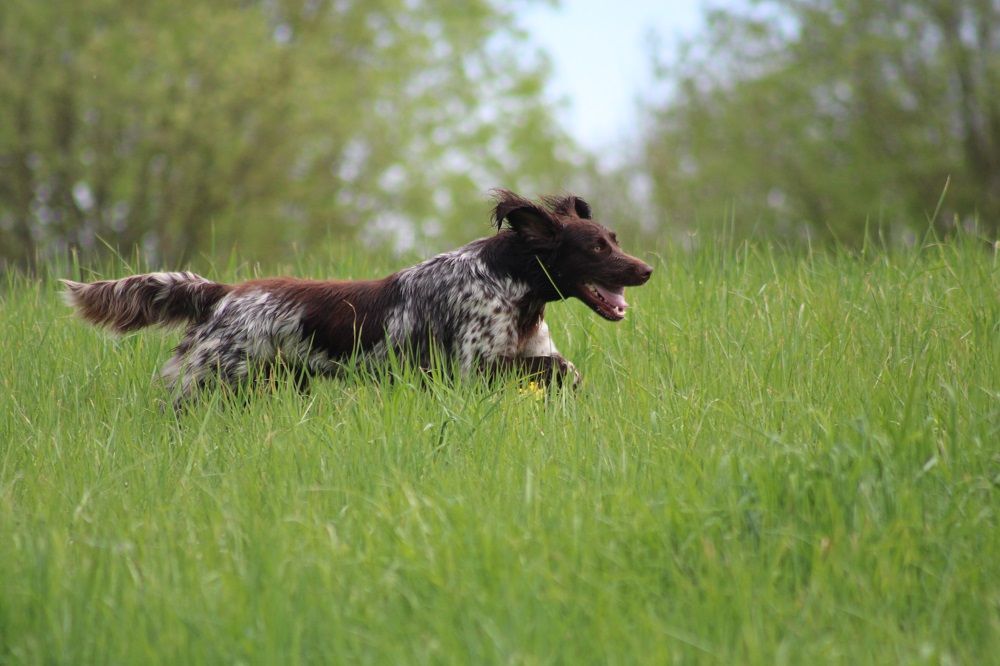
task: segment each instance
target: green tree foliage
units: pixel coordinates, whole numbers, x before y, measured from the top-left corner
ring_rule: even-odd
[[[659,214],[693,227],[696,219],[718,221],[727,207],[735,205],[735,219],[745,232],[754,227],[855,241],[869,224],[897,230],[927,223],[950,177],[950,185],[943,212],[934,223],[944,226],[977,220],[983,230],[995,235],[1000,223],[1000,15],[996,0],[755,0],[742,9],[711,12],[703,38],[688,44],[678,65],[661,70],[662,81],[670,86],[670,100],[654,112],[644,161],[653,185],[653,197]]]
[[[179,262],[197,252],[226,251],[236,242],[249,253],[312,243],[329,233],[371,236],[400,227],[412,232],[471,234],[487,220],[482,203],[486,189],[499,185],[536,191],[555,188],[573,153],[540,97],[546,67],[533,50],[524,48],[509,6],[487,0],[284,0],[258,1],[6,0],[0,4],[0,265],[27,262],[71,248],[99,251],[103,241],[125,250],[139,244],[154,261]]]

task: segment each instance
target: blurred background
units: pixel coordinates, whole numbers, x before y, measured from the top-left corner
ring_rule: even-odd
[[[95,259],[111,252],[138,253],[150,264],[173,266],[232,253],[274,260],[324,243],[438,250],[488,233],[488,190],[503,186],[531,195],[572,190],[590,199],[599,217],[645,247],[672,242],[689,243],[722,229],[736,236],[771,236],[784,242],[860,244],[866,233],[906,243],[932,227],[943,235],[961,227],[995,239],[1000,221],[1000,8],[999,0],[810,0],[650,1],[404,0],[4,0],[0,5],[0,269],[25,268],[72,253]]]

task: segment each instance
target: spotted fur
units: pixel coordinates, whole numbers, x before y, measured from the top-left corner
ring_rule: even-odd
[[[614,320],[624,316],[624,285],[643,284],[653,269],[620,251],[612,233],[590,219],[590,206],[577,197],[548,198],[540,205],[506,191],[498,191],[494,215],[499,232],[376,281],[317,281],[283,278],[257,280],[235,285],[220,284],[190,273],[155,273],[87,284],[65,280],[67,301],[88,321],[121,333],[152,325],[187,325],[181,341],[161,372],[166,383],[176,391],[179,403],[215,381],[233,385],[245,379],[253,366],[272,367],[280,361],[303,377],[337,374],[351,358],[376,365],[394,352],[428,368],[435,353],[452,360],[461,372],[517,372],[546,381],[554,379],[576,385],[581,377],[574,366],[559,354],[543,316],[546,303],[575,295],[601,315]]]

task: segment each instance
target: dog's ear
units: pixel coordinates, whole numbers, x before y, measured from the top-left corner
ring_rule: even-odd
[[[590,206],[585,200],[574,195],[569,195],[558,197],[546,197],[545,201],[555,214],[566,216],[575,216],[584,219],[592,219],[592,214]]]
[[[510,228],[525,238],[537,242],[546,242],[555,239],[563,225],[548,211],[544,208],[508,190],[495,190],[494,194],[496,202],[493,212],[493,221],[498,230],[502,229],[505,219]]]

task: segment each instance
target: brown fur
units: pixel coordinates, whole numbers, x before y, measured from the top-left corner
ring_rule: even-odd
[[[125,333],[152,325],[172,326],[203,318],[220,299],[230,290],[229,286],[208,281],[189,273],[162,273],[133,276],[119,280],[106,280],[87,284],[61,279],[66,288],[65,299],[81,317],[95,325],[108,328],[117,333]]]

